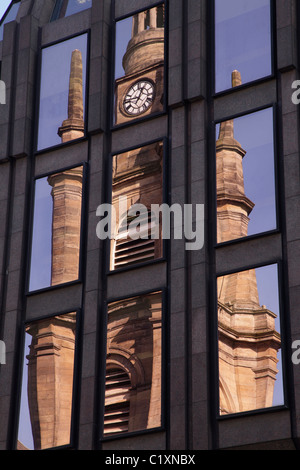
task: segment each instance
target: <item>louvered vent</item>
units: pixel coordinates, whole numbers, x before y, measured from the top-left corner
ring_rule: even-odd
[[[151,239],[151,226],[155,224],[154,216],[149,210],[147,215],[146,213],[143,221],[141,217],[139,217],[140,231],[145,237],[146,234],[148,238],[139,238],[135,240],[130,237],[130,223],[135,217],[125,219],[125,220],[119,229],[119,234],[120,238],[116,240],[115,254],[114,265],[115,269],[119,267],[132,265],[141,262],[155,259],[155,239]],[[126,238],[124,237],[126,232]]]
[[[104,418],[104,435],[127,432],[129,423],[130,392],[131,386],[130,380],[128,375],[124,370],[117,368],[112,369],[108,369],[106,373],[105,407]]]

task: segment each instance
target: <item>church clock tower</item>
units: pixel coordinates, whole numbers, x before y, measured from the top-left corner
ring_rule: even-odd
[[[161,5],[139,13],[133,16],[132,25],[132,35],[123,58],[122,64],[125,72],[124,76],[116,80],[115,85],[115,124],[121,124],[143,116],[162,111],[163,107],[164,59],[164,7]]]

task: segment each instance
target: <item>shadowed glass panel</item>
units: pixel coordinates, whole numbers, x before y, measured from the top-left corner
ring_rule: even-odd
[[[220,414],[223,415],[261,409],[284,404],[281,350],[280,319],[280,307],[278,287],[278,268],[276,264],[266,266],[228,274],[217,279],[218,306],[218,324],[219,376],[219,398]]]
[[[4,26],[5,24],[15,20],[17,16],[18,10],[20,5],[20,1],[12,3],[8,10],[6,11],[4,15],[0,20],[0,41],[4,40],[3,39]]]
[[[87,36],[88,35],[84,34],[54,45],[42,49],[41,77],[38,127],[37,150],[41,150],[45,148],[53,146],[83,137],[85,134],[85,106],[86,72]]]
[[[219,243],[277,229],[274,156],[273,127],[273,108],[267,109],[223,122],[216,127],[217,209],[217,242]]]
[[[158,215],[151,208],[155,204],[160,206],[163,202],[163,142],[157,142],[152,144],[112,156],[112,205],[115,215],[112,230],[110,269],[114,269],[131,266],[136,264],[161,258],[163,254],[161,232],[161,226]]]
[[[231,74],[234,70],[240,70],[244,84],[263,77],[269,76],[272,72],[270,0],[215,0],[215,91],[218,92],[231,88],[230,78]]]
[[[76,280],[79,278],[79,265],[80,249],[82,202],[82,190],[83,166],[66,170],[42,178],[38,178],[35,182],[35,192],[33,222],[29,286],[29,291],[32,291]]]
[[[51,317],[29,323],[25,326],[25,340],[19,424],[17,446],[17,450],[38,450],[69,445],[71,441],[71,425],[72,415],[76,327],[76,312]]]
[[[133,16],[116,22],[115,53],[115,97],[114,124],[122,124],[144,116],[163,111],[164,105],[164,6],[162,5],[141,12]]]
[[[108,303],[107,334],[106,380],[105,397],[104,428],[104,437],[160,427],[162,423],[162,407],[161,403],[162,391],[162,292],[156,292],[114,302]]]

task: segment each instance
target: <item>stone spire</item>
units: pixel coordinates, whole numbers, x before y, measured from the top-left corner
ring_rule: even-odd
[[[217,239],[218,243],[246,236],[248,232],[249,215],[255,204],[246,197],[244,189],[244,181],[242,161],[246,153],[239,142],[234,137],[234,125],[233,120],[228,120],[220,124],[219,135],[216,145],[217,185]],[[241,84],[241,77],[238,71],[232,72],[232,85],[237,86]]]
[[[277,372],[277,351],[280,347],[280,336],[275,330],[275,321],[276,315],[265,307],[260,305],[257,284],[255,268],[219,277],[217,285],[218,297],[219,370],[220,382],[220,413],[225,414],[272,406],[273,390]],[[247,153],[234,137],[234,124],[232,119],[221,123],[216,148],[217,184],[217,239],[218,243],[247,236],[249,216],[255,204],[245,196],[242,160]],[[233,71],[232,76],[232,87],[241,85],[241,77],[238,71]]]
[[[68,118],[63,121],[62,125],[58,130],[58,135],[62,138],[62,142],[65,142],[79,138],[84,136],[84,123],[83,100],[83,90],[82,67],[82,56],[80,51],[76,49],[72,53],[69,84],[68,107]]]

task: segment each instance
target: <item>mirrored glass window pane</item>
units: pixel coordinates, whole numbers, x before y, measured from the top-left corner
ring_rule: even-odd
[[[5,24],[15,20],[17,16],[18,10],[20,5],[20,1],[16,2],[14,2],[6,13],[4,17],[0,20],[0,41],[4,40],[3,39],[4,26]]]
[[[57,0],[55,5],[51,19],[51,21],[54,21],[60,18],[66,17],[90,8],[91,8],[92,4],[92,0]]]
[[[241,72],[243,79],[243,84],[272,74],[271,48],[271,30],[270,7],[270,0],[215,0],[215,91],[218,92],[231,88],[230,77],[232,72],[237,69]]]
[[[69,0],[65,15],[65,16],[69,16],[73,14],[77,13],[86,9],[91,8],[92,4],[92,0]]]
[[[144,116],[163,111],[164,107],[164,6],[161,5],[139,13],[116,23],[115,54],[115,99],[114,124],[122,124]]]
[[[71,441],[71,430],[75,350],[76,338],[76,312],[59,315],[28,323],[25,329],[25,341],[20,410],[17,447],[18,450],[39,450],[68,445]]]
[[[83,137],[85,134],[85,106],[86,72],[87,36],[88,35],[84,34],[54,45],[42,49],[41,79],[40,94],[37,151],[39,150]]]
[[[273,111],[271,107],[263,110],[220,123],[216,129],[217,207],[217,242],[219,243],[272,230],[277,228],[276,213],[273,126]]]
[[[104,427],[104,437],[125,433],[160,427],[162,423],[161,399],[162,395],[162,292],[158,292],[109,303],[108,307],[106,376]]]
[[[35,183],[35,192],[30,271],[29,292],[59,284],[77,280],[79,276],[79,265],[81,230],[82,194],[83,166],[81,166],[37,179]]]
[[[278,269],[277,264],[276,264],[234,273],[219,277],[217,281],[218,303],[218,324],[219,376],[219,402],[221,415],[236,413],[275,406],[284,405],[282,369],[280,323],[280,308],[278,288]]]
[[[131,266],[139,263],[162,258],[162,250],[161,225],[158,211],[152,210],[154,205],[161,205],[163,201],[163,142],[157,142],[152,144],[132,150],[113,156],[112,165],[112,205],[115,215],[112,229],[110,269],[114,269]]]

